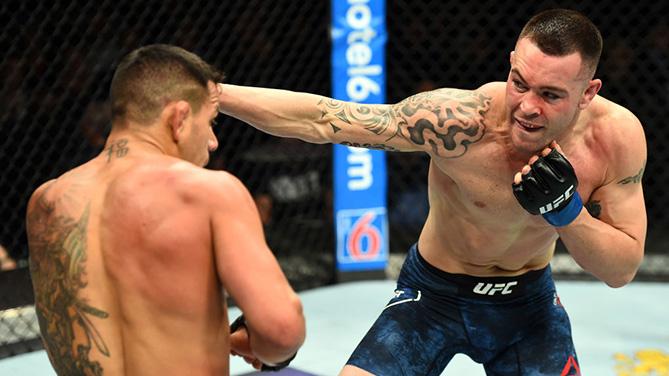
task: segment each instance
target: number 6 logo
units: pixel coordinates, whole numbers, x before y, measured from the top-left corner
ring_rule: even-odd
[[[381,237],[380,230],[375,226],[372,223],[376,217],[376,214],[372,212],[367,212],[356,221],[353,225],[350,232],[347,243],[347,247],[352,258],[359,260],[366,260],[375,258],[379,253],[381,246]],[[366,239],[367,248],[363,250],[363,240]]]

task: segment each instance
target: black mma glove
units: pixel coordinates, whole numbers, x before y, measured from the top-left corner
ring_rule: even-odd
[[[557,149],[553,148],[548,155],[539,157],[530,167],[530,171],[522,176],[521,182],[512,184],[513,192],[520,205],[531,214],[536,215],[540,214],[553,226],[564,226],[572,222],[579,214],[583,206],[581,198],[577,191],[578,181],[573,168],[569,162]]]
[[[297,352],[288,359],[280,363],[273,365],[269,365],[262,363],[261,371],[278,371],[288,366],[295,357]],[[245,319],[242,313],[230,326],[230,332],[231,334],[238,330],[242,326],[246,328],[246,324]]]

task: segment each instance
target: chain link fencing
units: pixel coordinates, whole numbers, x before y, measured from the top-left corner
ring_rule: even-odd
[[[64,1],[4,0],[0,5],[0,163],[3,168],[0,178],[0,242],[19,263],[19,270],[0,273],[0,358],[40,347],[26,262],[25,209],[29,194],[40,184],[95,156],[102,148],[109,126],[108,88],[116,61],[134,48],[151,43],[168,43],[187,48],[225,72],[229,83],[271,87],[330,95],[330,3],[324,0],[170,1]],[[629,108],[642,120],[648,141],[648,160],[644,181],[649,223],[646,261],[639,278],[668,278],[669,268],[664,252],[669,244],[667,208],[669,176],[664,163],[668,160],[669,130],[659,121],[669,116],[669,10],[666,2],[621,2],[481,1],[475,2],[394,0],[387,3],[387,101],[391,104],[415,93],[440,87],[475,88],[486,82],[506,80],[508,55],[523,24],[536,11],[557,6],[578,9],[593,19],[602,31],[606,43],[598,75],[605,82],[601,94]],[[258,205],[269,243],[294,287],[301,290],[334,283],[334,227],[332,219],[331,147],[268,136],[236,120],[223,116],[216,130],[220,146],[212,156],[209,168],[227,170],[238,176],[251,191]],[[391,245],[391,274],[395,273],[407,248],[416,241],[427,212],[427,156],[413,153],[388,153],[388,199]],[[584,276],[561,249],[555,263],[565,275]]]

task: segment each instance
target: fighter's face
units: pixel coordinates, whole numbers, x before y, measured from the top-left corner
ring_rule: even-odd
[[[203,104],[198,112],[193,114],[190,134],[183,150],[183,158],[199,166],[205,166],[209,160],[209,153],[215,150],[218,146],[218,142],[213,131],[214,120],[218,114],[218,92],[214,82],[208,82],[209,99]]]
[[[591,82],[583,66],[580,54],[574,53],[564,56],[551,56],[544,54],[530,39],[522,39],[517,43],[515,51],[511,53],[511,67],[506,86],[506,102],[511,140],[514,146],[521,151],[534,152],[542,148],[552,141],[560,138],[574,123],[581,109],[585,108],[595,94],[599,87],[592,94],[588,90]]]

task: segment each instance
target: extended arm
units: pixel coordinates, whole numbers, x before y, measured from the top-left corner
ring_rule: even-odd
[[[221,112],[244,121],[263,131],[276,136],[296,138],[313,143],[336,143],[353,146],[394,151],[424,151],[440,157],[456,157],[464,153],[468,145],[479,140],[485,132],[485,115],[490,106],[490,98],[481,92],[450,89],[443,89],[417,94],[395,105],[375,104],[362,104],[340,101],[312,94],[282,90],[219,84],[220,96],[219,108]]]

